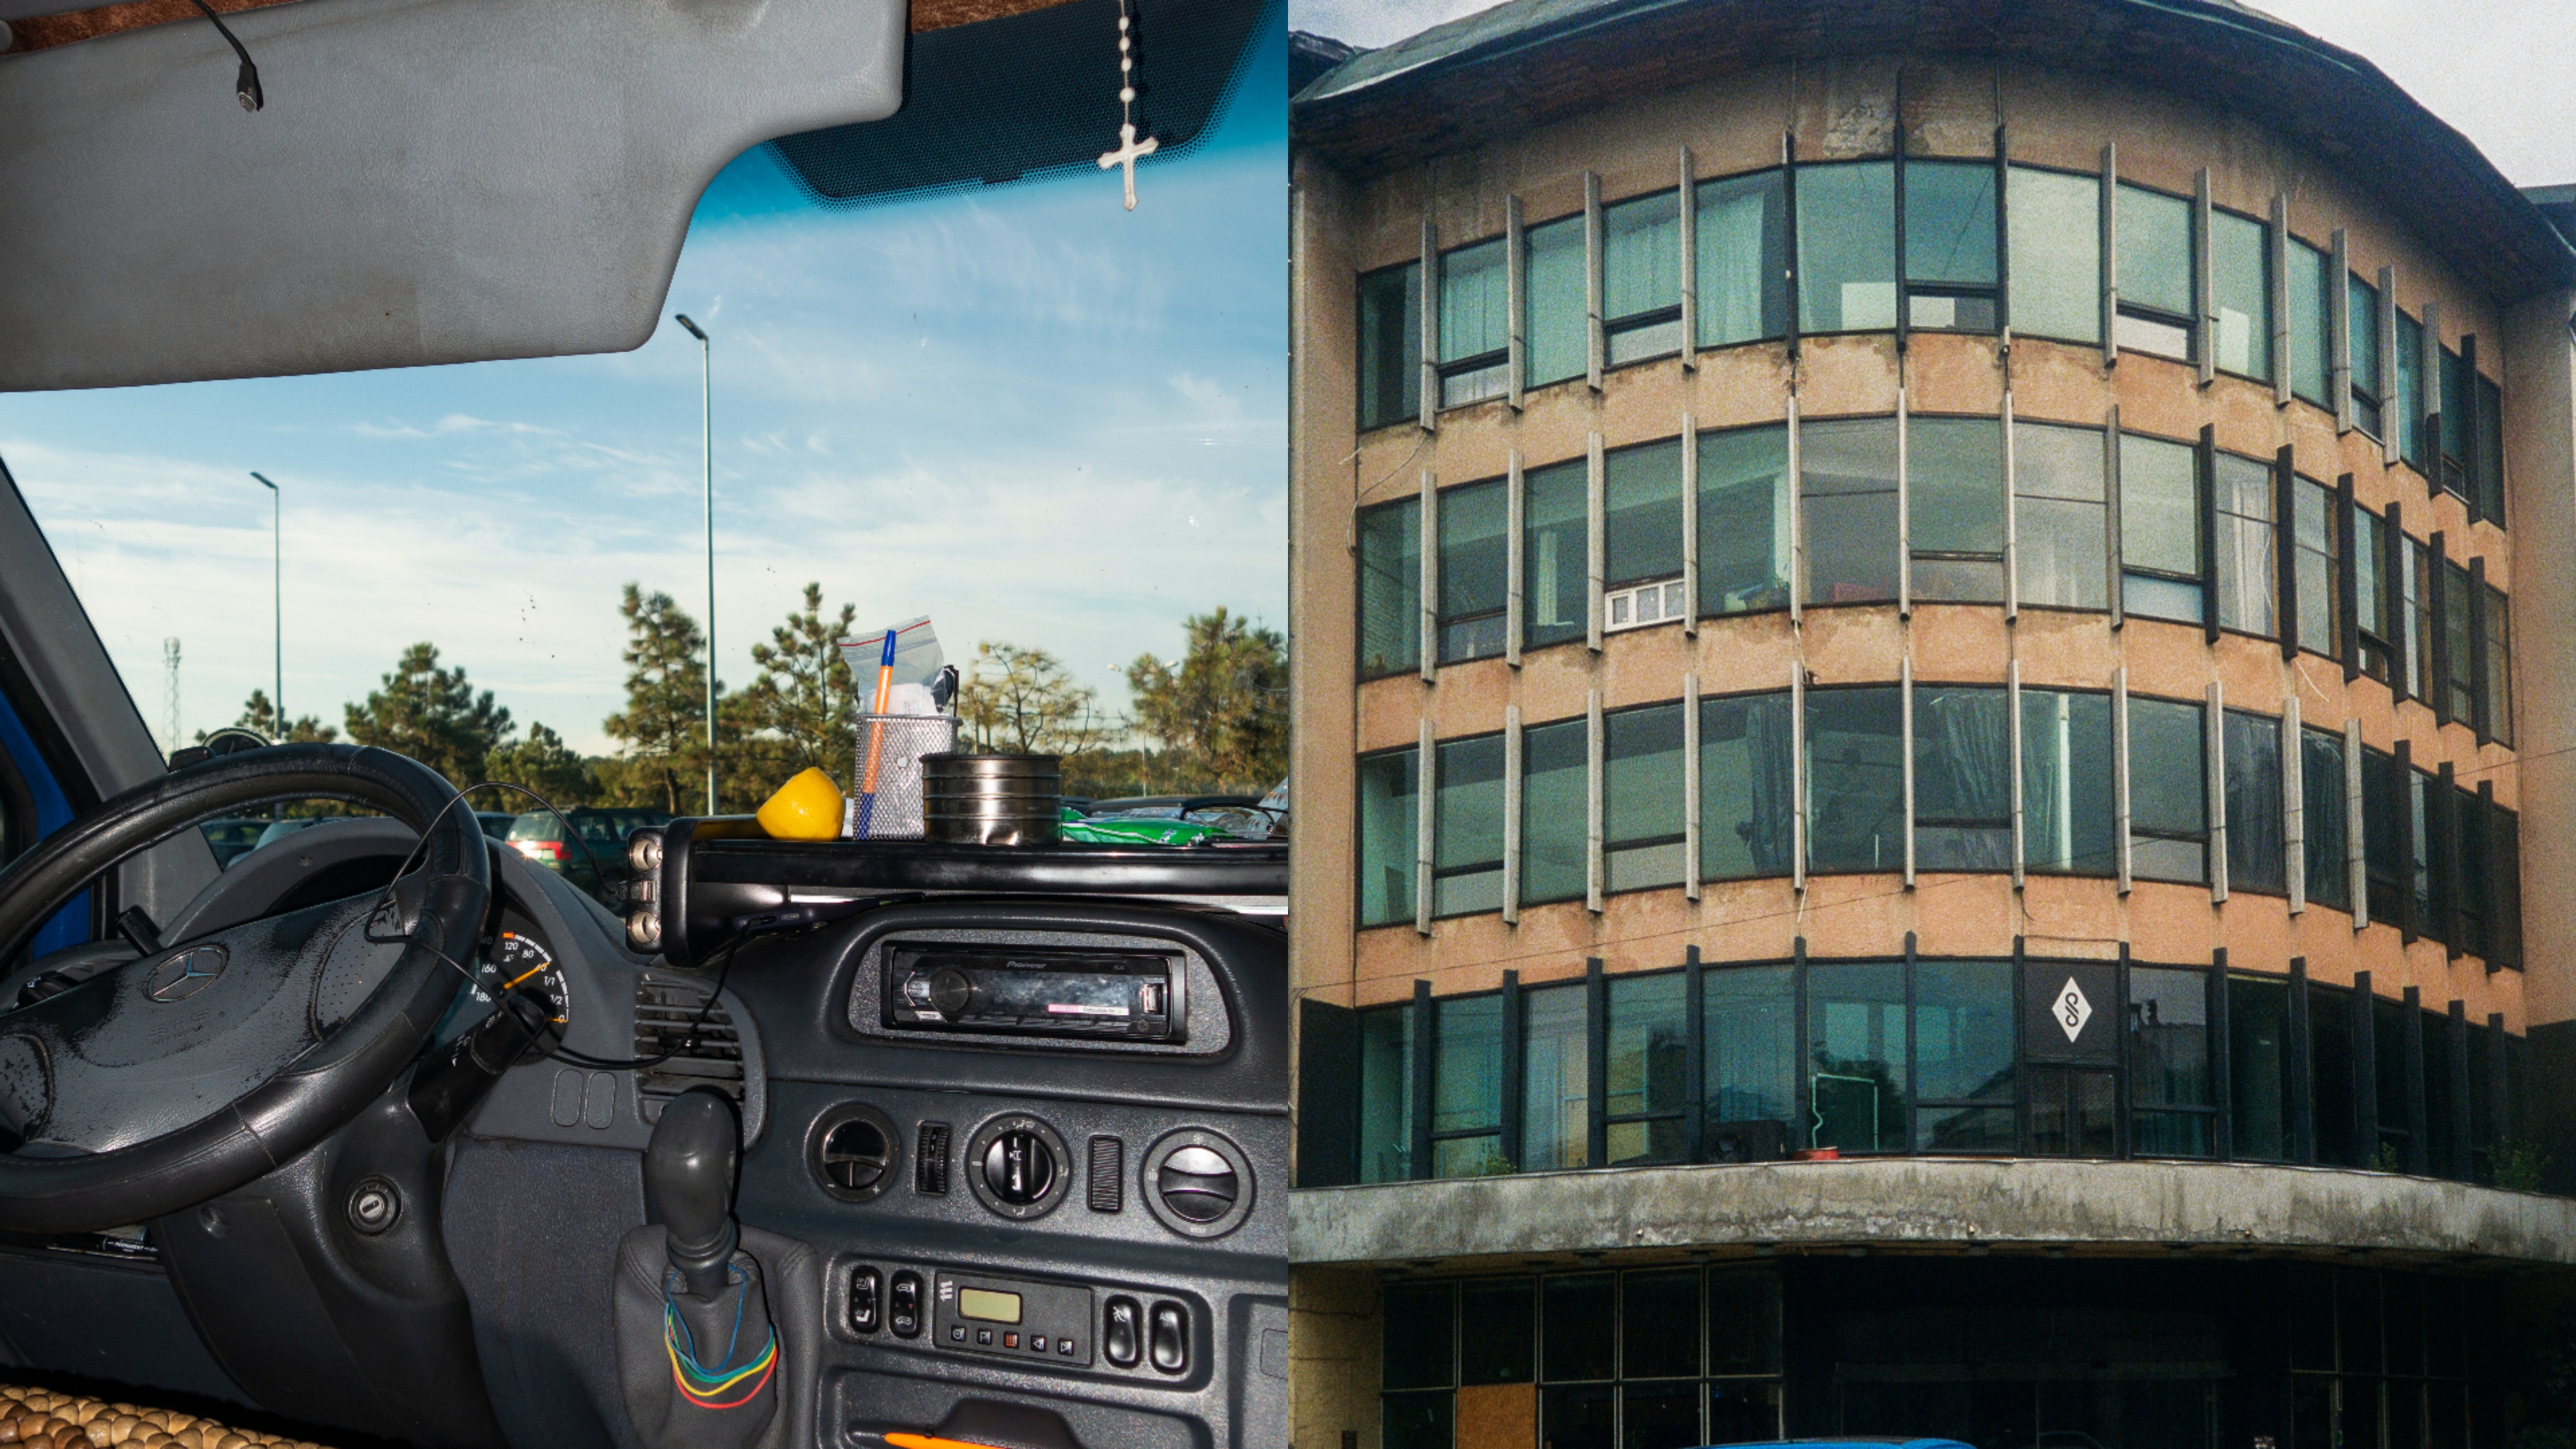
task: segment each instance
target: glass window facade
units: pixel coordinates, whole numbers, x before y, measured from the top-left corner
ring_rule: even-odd
[[[1435,756],[1433,911],[1439,917],[1498,910],[1502,906],[1505,749],[1501,734],[1439,742]]]
[[[1810,964],[1807,973],[1807,1065],[1813,1145],[1857,1153],[1904,1151],[1910,1140],[1906,1087],[1908,1050],[1905,966],[1900,962],[1839,962]]]
[[[1590,1035],[1586,985],[1578,982],[1528,990],[1523,993],[1522,1166],[1528,1170],[1573,1169],[1590,1165]]]
[[[1676,439],[1613,450],[1604,457],[1606,587],[1616,590],[1648,580],[1679,579],[1683,566],[1681,515],[1682,473],[1681,443]],[[1678,595],[1673,617],[1681,614]]]
[[[1780,609],[1787,606],[1792,548],[1786,427],[1776,425],[1701,434],[1697,440],[1698,610],[1706,616]]]
[[[1358,923],[1363,927],[1415,920],[1419,788],[1417,750],[1408,748],[1361,757],[1358,769]]]
[[[1906,307],[1908,325],[1913,328],[1990,332],[1998,327],[1998,281],[1996,171],[1990,161],[1910,160],[1904,174]]]
[[[2106,609],[2107,569],[2106,457],[2102,430],[2016,421],[2013,428],[2018,602],[2023,607],[2040,606],[2096,610]]]
[[[2268,226],[2261,222],[2218,210],[2211,218],[2212,295],[2215,306],[2215,365],[2222,371],[2269,382],[2274,374]]]
[[[2096,345],[2101,341],[2102,287],[2100,180],[2095,177],[2013,165],[2007,177],[2011,325],[2018,334]]]
[[[1678,193],[1667,191],[1627,200],[1603,208],[1604,331],[1607,362],[1614,366],[1677,352],[1680,348],[1681,253]]]
[[[1420,264],[1415,262],[1370,273],[1359,279],[1358,312],[1358,425],[1362,431],[1420,417],[1421,299]]]
[[[2203,710],[2199,704],[2132,696],[2128,705],[2132,875],[2139,879],[2206,882],[2208,821]]]
[[[1506,480],[1496,479],[1445,490],[1438,495],[1438,662],[1448,664],[1501,655],[1507,644],[1508,500]]]
[[[2337,496],[2321,484],[2301,478],[2293,492],[2294,517],[2292,523],[2298,607],[2298,647],[2333,659],[2341,656],[2342,594],[2338,584],[2338,572],[2344,551]]]
[[[2302,730],[2302,814],[2305,896],[2311,903],[2349,910],[2352,906],[2349,855],[2351,845],[2345,741],[2342,736],[2313,729]]]
[[[1720,347],[1784,335],[1787,327],[1787,216],[1785,187],[1781,173],[1774,170],[1699,184],[1695,224],[1698,345]]]
[[[2226,808],[2228,880],[2229,890],[2287,894],[2287,851],[2279,720],[2273,717],[2228,711],[2222,719]]]
[[[2294,237],[2287,244],[2288,274],[2286,281],[2290,380],[2294,396],[2323,408],[2331,408],[2330,384],[2332,363],[2332,265],[2330,255]]]
[[[2272,637],[2277,631],[2278,578],[2275,560],[2274,478],[2270,465],[2234,454],[2218,453],[2214,461],[2215,567],[2221,627]]]
[[[1524,475],[1524,645],[1533,648],[1585,637],[1589,599],[1587,543],[1588,484],[1586,460],[1579,458],[1528,470]]]
[[[1710,698],[1700,703],[1701,879],[1723,880],[1788,874],[1791,866],[1794,801],[1791,717],[1787,694]]]
[[[1525,731],[1523,749],[1521,899],[1524,904],[1584,898],[1588,880],[1588,843],[1587,722],[1579,718],[1531,727]]]
[[[2379,294],[2377,288],[2356,275],[2348,278],[2347,309],[2353,420],[2357,428],[2374,437],[2382,436],[2386,378],[2382,377],[2379,318]]]
[[[1420,668],[1421,586],[1421,523],[1419,498],[1407,498],[1362,509],[1357,518],[1358,632],[1360,678],[1367,679]]]
[[[1802,333],[1884,330],[1895,326],[1897,310],[1894,167],[1887,161],[1869,161],[1800,166],[1796,178],[1799,314]]]
[[[2022,768],[2025,867],[2028,871],[2065,874],[2110,875],[2116,872],[2117,827],[2113,783],[2115,762],[2111,698],[2105,694],[2023,689],[2020,695],[2023,743]]]
[[[1806,572],[1805,602],[1812,605],[1893,601],[1897,595],[1897,434],[1895,418],[1890,417],[1823,421],[1801,424],[1800,461]]]
[[[1683,705],[1677,702],[1614,712],[1604,717],[1604,842],[1606,889],[1616,892],[1679,885],[1686,871],[1683,772]]]
[[[1908,419],[1908,535],[1912,556],[1912,596],[1917,601],[2000,603],[2003,599],[2005,513],[2002,429],[1995,419],[1919,418]]]
[[[2012,861],[2010,725],[2006,692],[1996,688],[1917,686],[1914,699],[1915,838],[1918,867],[1923,870],[2009,871]]]
[[[1915,1151],[2006,1153],[2018,1150],[2015,1002],[2012,965],[2002,961],[1923,961],[1914,968],[1912,1011],[1915,1103]]]
[[[2210,1031],[2210,972],[2135,966],[2129,971],[2127,1037],[2132,1143],[2140,1155],[2206,1157],[2215,1155],[2217,1103],[2215,1099]]]
[[[1524,229],[1524,269],[1525,385],[1535,387],[1585,375],[1588,365],[1587,266],[1583,216],[1578,214]]]
[[[1678,972],[1614,976],[1605,982],[1605,1141],[1607,1162],[1613,1166],[1686,1161],[1689,1155],[1684,1119],[1692,1087],[1688,1072],[1689,1027],[1684,977]]]
[[[2122,183],[2117,193],[2117,285],[2119,302],[2116,339],[2119,347],[2188,361],[2194,356],[2194,224],[2190,201]]]
[[[2202,587],[2203,567],[2199,521],[2200,492],[2195,451],[2191,446],[2128,432],[2119,439],[2121,539],[2124,607],[2129,614],[2197,624],[2204,622],[2206,606]]]
[[[1436,1000],[1433,1004],[1436,1044],[1432,1082],[1432,1176],[1445,1178],[1491,1175],[1513,1170],[1501,1147],[1504,999],[1499,993]]]
[[[1806,697],[1808,864],[1810,870],[1879,872],[1901,869],[1904,857],[1904,766],[1901,692],[1892,686],[1810,691]]]
[[[1440,407],[1453,407],[1503,395],[1509,390],[1507,258],[1504,241],[1496,239],[1447,253],[1440,260],[1440,287],[1438,323]]]

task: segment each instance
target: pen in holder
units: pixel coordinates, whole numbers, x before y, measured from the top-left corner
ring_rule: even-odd
[[[922,755],[954,751],[960,722],[952,715],[900,715],[863,712],[857,714],[858,736],[849,817],[843,834],[854,839],[922,839],[924,835]]]

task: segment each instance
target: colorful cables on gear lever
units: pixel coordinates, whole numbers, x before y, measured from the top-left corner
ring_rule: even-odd
[[[695,1355],[693,1338],[677,1313],[667,1282],[665,1289],[665,1338],[675,1386],[686,1401],[705,1410],[729,1410],[749,1404],[761,1394],[774,1374],[778,1356],[777,1334],[773,1325],[762,1353],[739,1369],[728,1369],[739,1334],[742,1303],[738,1300],[732,1341],[715,1369],[703,1368]],[[747,1380],[754,1380],[736,1396],[728,1398]]]

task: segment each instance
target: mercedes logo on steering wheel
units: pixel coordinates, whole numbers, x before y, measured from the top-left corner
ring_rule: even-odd
[[[187,999],[214,982],[224,971],[228,955],[222,946],[209,944],[196,947],[169,957],[154,968],[146,984],[146,997],[154,1002],[169,1003]]]

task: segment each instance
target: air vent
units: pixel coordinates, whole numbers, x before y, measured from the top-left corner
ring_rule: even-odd
[[[889,1116],[867,1104],[847,1103],[822,1113],[809,1133],[808,1166],[821,1188],[832,1197],[849,1202],[872,1201],[901,1178],[901,1133]]]
[[[720,1004],[707,1011],[702,1025],[696,1023],[706,1000],[704,992],[692,985],[640,977],[636,988],[634,1054],[639,1059],[671,1055],[637,1073],[641,1118],[654,1125],[669,1101],[684,1091],[703,1086],[725,1093],[741,1107],[745,1094],[745,1068],[738,1034],[728,1012]],[[694,1043],[689,1040],[693,1023],[697,1025]]]

